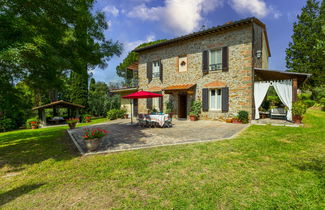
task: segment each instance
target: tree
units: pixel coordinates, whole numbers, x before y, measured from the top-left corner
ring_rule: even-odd
[[[312,75],[311,79],[309,80],[311,85],[314,86],[324,83],[324,69],[323,57],[319,55],[319,51],[315,49],[317,45],[317,40],[321,35],[321,26],[319,23],[320,12],[319,3],[315,0],[307,0],[307,4],[302,10],[301,14],[297,16],[298,20],[293,26],[292,42],[289,43],[289,46],[286,50],[286,64],[289,71],[299,72],[306,73],[311,73]]]
[[[126,83],[130,82],[127,80],[129,80],[128,76],[127,67],[137,61],[139,60],[138,55],[136,52],[132,51],[130,52],[129,52],[127,56],[116,68],[116,72],[118,76],[122,77],[125,81]],[[163,40],[158,40],[150,42],[144,43],[136,47],[136,49],[139,48],[144,47],[155,44],[165,41],[167,40],[165,39],[161,39]]]
[[[107,111],[107,107],[106,106],[109,100],[109,98],[108,93],[109,89],[106,83],[102,82],[95,82],[90,86],[89,93],[89,108],[92,114],[98,116],[105,116]]]
[[[78,104],[88,107],[88,74],[85,68],[84,71],[85,72],[71,72],[70,81],[70,102]]]

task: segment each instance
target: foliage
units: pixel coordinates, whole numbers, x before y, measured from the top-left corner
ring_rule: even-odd
[[[70,119],[66,119],[66,122],[69,124],[71,124],[79,122],[79,118],[68,118]]]
[[[87,69],[84,68],[81,72],[71,72],[70,81],[70,101],[73,103],[82,105],[88,108],[88,76]]]
[[[308,108],[314,106],[315,103],[317,103],[313,100],[309,99],[305,100],[303,100],[303,102],[307,107]]]
[[[83,137],[85,141],[86,140],[90,140],[94,139],[101,138],[107,135],[108,131],[104,129],[96,128],[92,128],[94,129],[85,129],[85,133]]]
[[[107,118],[111,120],[114,120],[119,118],[123,118],[126,113],[126,110],[122,109],[112,109],[108,111],[107,114]]]
[[[128,77],[128,74],[127,67],[137,61],[139,60],[138,55],[136,52],[132,51],[130,52],[129,52],[127,56],[116,68],[117,75],[123,78],[124,78],[125,82],[129,83],[131,78]],[[141,44],[135,48],[135,49],[139,48],[144,47],[155,44],[165,41],[167,40],[165,39],[161,39],[163,40],[158,40]]]
[[[110,101],[111,100],[109,94],[108,96],[109,89],[106,83],[102,82],[95,82],[94,78],[93,80],[92,78],[93,84],[92,82],[89,91],[89,99],[88,97],[89,109],[90,113],[94,115],[95,116],[106,116],[106,114],[108,110],[108,105]]]
[[[82,116],[82,122],[91,121],[91,117],[93,117],[89,114],[85,114],[83,115]]]
[[[16,128],[16,125],[12,119],[8,118],[2,118],[4,119],[0,119],[0,132],[4,132],[12,130]]]
[[[312,89],[312,93],[313,97],[314,100],[319,101],[323,98],[325,98],[325,86],[323,85],[321,86],[319,86]]]
[[[325,107],[325,98],[321,98],[320,101],[321,106],[324,107]]]
[[[306,113],[307,107],[302,101],[297,101],[293,103],[292,110],[292,114],[294,115],[301,116]]]
[[[244,123],[248,123],[249,119],[248,116],[249,118],[249,113],[246,111],[239,111],[237,117],[240,122]]]
[[[193,100],[191,105],[190,114],[191,115],[197,116],[198,117],[201,112],[202,105],[201,101],[197,100],[195,101]]]
[[[309,81],[310,85],[315,86],[323,84],[325,80],[325,73],[323,70],[325,63],[324,57],[322,49],[319,49],[316,47],[320,41],[325,39],[322,33],[321,28],[324,22],[324,14],[319,14],[320,12],[319,2],[315,0],[307,0],[306,6],[302,10],[300,15],[298,15],[298,21],[293,25],[293,29],[292,42],[289,43],[289,46],[286,50],[286,61],[287,67],[290,71],[306,73],[311,73],[312,75]],[[322,7],[324,7],[324,0],[322,3]],[[322,12],[324,13],[324,8]]]
[[[166,102],[166,113],[172,113],[174,109],[174,105],[172,100],[168,100],[170,101]]]
[[[32,125],[39,125],[39,120],[36,118],[29,118],[26,122],[26,126],[27,128],[31,128]]]

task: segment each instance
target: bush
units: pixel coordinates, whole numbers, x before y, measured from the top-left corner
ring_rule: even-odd
[[[312,90],[313,95],[313,99],[318,101],[319,103],[321,99],[324,98],[325,98],[325,86],[319,86],[321,87],[317,87]]]
[[[240,122],[244,123],[248,123],[249,119],[249,117],[248,119],[249,113],[246,111],[239,111],[238,114],[237,118],[238,118]]]
[[[298,99],[301,100],[307,100],[311,99],[312,94],[309,90],[308,92],[305,92],[298,95]]]
[[[27,120],[26,123],[26,128],[31,128],[32,124],[32,122],[36,122],[37,123],[33,123],[38,125],[39,124],[39,120],[36,118],[31,118]]]
[[[193,101],[191,106],[190,115],[199,116],[200,112],[201,114],[201,109],[202,105],[201,101]]]
[[[306,113],[307,107],[302,101],[298,101],[293,103],[292,112],[293,116],[298,115],[296,116],[301,116]]]
[[[107,118],[111,120],[114,120],[119,118],[123,118],[126,113],[126,110],[120,109],[111,109],[113,110],[109,110],[107,113]]]
[[[313,106],[316,102],[314,100],[308,99],[303,101],[304,103],[307,107],[308,108]]]
[[[86,122],[86,120],[92,121],[91,120],[92,116],[89,114],[85,114],[83,115],[82,116],[82,122]]]
[[[321,98],[320,101],[321,106],[325,107],[325,97],[323,98]]]
[[[3,118],[5,119],[0,119],[0,132],[3,132],[15,129],[16,127],[15,123],[12,119],[8,118]]]

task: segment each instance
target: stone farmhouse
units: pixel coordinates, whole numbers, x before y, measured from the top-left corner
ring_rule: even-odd
[[[233,22],[229,22],[223,25],[200,31],[134,50],[139,54],[139,61],[128,68],[132,73],[134,80],[133,86],[111,91],[122,96],[141,90],[163,94],[164,98],[142,99],[134,100],[133,109],[134,116],[140,113],[146,113],[154,108],[162,112],[166,110],[166,103],[170,101],[174,105],[173,115],[179,118],[188,118],[191,104],[194,99],[202,101],[201,119],[222,119],[233,116],[241,110],[245,110],[250,114],[250,118],[254,118],[255,113],[254,92],[254,81],[283,80],[292,79],[292,101],[296,100],[297,88],[309,75],[280,71],[268,70],[271,53],[265,24],[254,17]],[[129,100],[122,99],[122,105],[130,111],[131,107]]]

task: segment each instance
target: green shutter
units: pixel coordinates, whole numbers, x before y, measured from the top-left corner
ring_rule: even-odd
[[[206,112],[209,110],[209,90],[208,88],[204,88],[203,90],[202,88],[202,109],[205,113]]]

